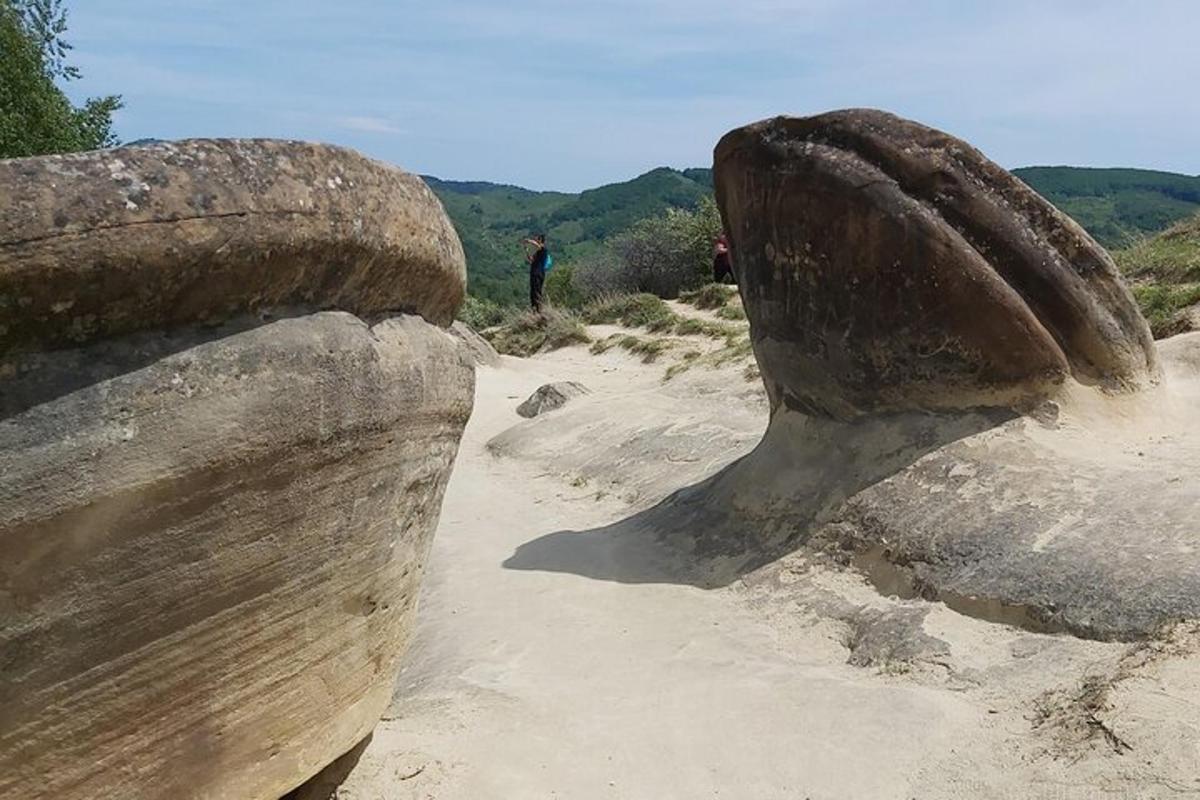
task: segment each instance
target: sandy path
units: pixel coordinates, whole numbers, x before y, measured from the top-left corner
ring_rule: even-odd
[[[917,686],[864,685],[857,670],[830,663],[830,644],[817,636],[814,651],[798,650],[765,620],[722,593],[669,584],[621,584],[562,574],[505,570],[501,565],[520,545],[548,533],[603,524],[628,513],[625,504],[566,487],[551,477],[537,478],[510,462],[494,459],[482,449],[487,439],[517,421],[511,409],[539,384],[562,373],[560,363],[549,376],[527,362],[518,369],[480,370],[477,403],[448,492],[431,562],[411,664],[402,675],[394,719],[384,722],[343,797],[524,798],[528,797],[613,798],[835,796],[908,797],[896,780],[932,750],[953,748],[953,730],[975,722],[976,711]],[[601,372],[584,380],[604,384]]]
[[[937,604],[883,599],[854,574],[823,571],[788,558],[728,588],[708,591],[673,583],[625,583],[584,577],[639,558],[638,552],[591,534],[580,557],[601,564],[579,573],[507,569],[503,562],[549,533],[589,530],[628,517],[633,509],[616,494],[602,494],[546,464],[491,455],[487,440],[521,422],[513,409],[542,382],[580,380],[611,415],[661,416],[662,382],[663,369],[615,352],[599,357],[571,348],[531,360],[504,359],[502,368],[478,370],[476,410],[464,437],[428,566],[418,629],[390,711],[338,796],[344,800],[535,798],[872,798],[1086,798],[1101,790],[1136,797],[1163,797],[1145,776],[1166,780],[1172,797],[1200,794],[1200,733],[1193,722],[1200,689],[1195,662],[1170,662],[1188,677],[1168,685],[1149,667],[1117,679],[1130,648],[1033,634],[960,616]],[[1131,723],[1120,731],[1136,748],[1136,760],[1108,748],[1075,695],[1089,674],[1123,682],[1112,694]],[[914,618],[916,634],[937,646],[893,672],[886,659],[869,668],[847,664],[851,638],[864,648]],[[736,366],[723,373],[697,374],[688,393],[745,387]],[[564,440],[563,448],[592,446]]]

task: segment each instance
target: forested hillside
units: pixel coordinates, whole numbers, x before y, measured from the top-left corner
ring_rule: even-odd
[[[520,240],[536,232],[546,232],[557,264],[567,264],[597,249],[604,242],[644,218],[655,216],[672,207],[691,209],[712,190],[711,170],[703,167],[679,171],[661,167],[627,182],[607,185],[579,193],[539,192],[512,186],[479,182],[457,182],[425,178],[441,199],[460,234],[467,256],[471,294],[504,304],[524,302],[527,290]],[[1113,249],[1128,246],[1142,235],[1154,234],[1200,210],[1200,177],[1146,170],[1061,167],[1031,167],[1014,170],[1015,174],[1078,221],[1104,245]]]
[[[1148,170],[1117,168],[1030,167],[1013,170],[1016,175],[1082,225],[1100,242],[1110,248],[1125,246],[1142,234],[1152,234],[1200,211],[1200,177]]]
[[[444,181],[426,176],[426,180],[443,202],[461,237],[468,261],[470,293],[503,303],[523,302],[528,290],[520,240],[536,232],[546,232],[556,263],[568,263],[599,247],[600,243],[645,218],[658,215],[670,207],[692,209],[711,189],[706,170],[688,171],[659,168],[626,182],[607,185],[575,194],[530,191],[519,187],[486,183]],[[698,171],[701,181],[689,176]]]

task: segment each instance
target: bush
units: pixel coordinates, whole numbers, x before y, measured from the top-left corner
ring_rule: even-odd
[[[552,310],[548,310],[541,313],[530,311],[521,314],[506,325],[486,331],[485,335],[499,353],[527,357],[543,351],[556,349],[573,344],[585,344],[591,341],[578,317],[574,314]]]
[[[744,321],[748,319],[744,309],[741,305],[737,305],[729,304],[717,310],[716,314],[720,319],[732,321]]]
[[[612,295],[637,293],[638,285],[635,274],[626,269],[620,257],[610,247],[604,247],[575,261],[572,265],[573,271],[572,277],[574,286],[587,301]]]
[[[569,309],[580,309],[584,304],[586,299],[583,293],[575,284],[574,277],[575,271],[572,266],[555,267],[547,276],[544,287],[545,298],[553,307]]]
[[[582,311],[583,320],[588,324],[620,324],[626,327],[647,327],[653,330],[662,330],[675,324],[677,317],[658,296],[647,293],[613,295],[590,302]]]
[[[467,295],[457,314],[457,318],[473,329],[479,331],[503,324],[517,314],[517,308],[501,306],[490,300],[479,298],[471,295]]]
[[[1191,327],[1184,313],[1185,309],[1200,302],[1200,285],[1187,285],[1175,286],[1158,284],[1134,286],[1133,293],[1156,338],[1164,338],[1188,331]]]
[[[619,293],[650,293],[661,297],[674,298],[682,291],[700,287],[710,276],[712,243],[720,232],[721,224],[715,201],[710,197],[702,200],[695,211],[670,209],[662,215],[641,220],[608,242],[606,247],[574,263],[574,284],[586,299]]]
[[[1191,281],[1200,283],[1200,214],[1177,223],[1155,236],[1140,238],[1128,247],[1114,252],[1113,257],[1124,274],[1134,277],[1145,277],[1171,282]]]
[[[680,300],[690,304],[699,309],[718,309],[726,307],[736,292],[734,288],[724,284],[716,283],[707,283],[697,290],[680,293]]]

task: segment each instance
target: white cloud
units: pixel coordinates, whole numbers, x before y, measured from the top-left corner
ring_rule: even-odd
[[[406,132],[386,119],[370,116],[345,116],[337,120],[338,127],[348,130],[361,132],[383,134],[402,134]]]

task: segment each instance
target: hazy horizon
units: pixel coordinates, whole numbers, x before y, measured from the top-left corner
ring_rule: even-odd
[[[84,78],[67,86],[72,97],[121,93],[127,105],[116,117],[116,133],[124,140],[202,136],[269,136],[335,142],[417,172],[449,180],[502,182],[538,190],[572,191],[631,179],[655,167],[710,167],[712,147],[723,133],[742,124],[783,113],[804,115],[856,105],[883,108],[962,136],[1005,167],[1050,166],[1133,167],[1199,175],[1200,105],[1183,99],[1200,78],[1199,5],[1177,0],[1132,4],[1115,0],[1045,4],[1022,0],[998,6],[930,0],[899,7],[867,0],[744,0],[734,7],[711,0],[603,1],[563,7],[548,0],[516,0],[503,8],[478,0],[436,6],[404,2],[384,6],[356,0],[334,6],[265,0],[252,5],[222,0],[168,4],[139,0],[108,0],[93,5],[71,5],[68,35]]]

